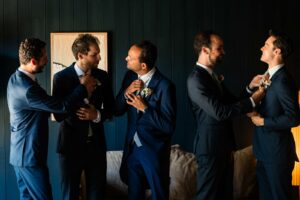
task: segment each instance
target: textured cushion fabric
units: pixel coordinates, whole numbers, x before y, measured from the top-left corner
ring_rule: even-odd
[[[234,198],[235,200],[246,199],[258,199],[258,185],[256,179],[256,160],[253,154],[252,147],[252,145],[241,150],[235,152],[234,155],[234,167],[233,188],[233,192]]]
[[[111,200],[116,199],[122,199],[122,197],[126,198],[127,196],[127,185],[122,182],[120,178],[119,171],[121,163],[122,155],[122,151],[108,151],[107,154],[107,195],[106,193],[107,199]]]
[[[192,199],[195,193],[196,187],[196,179],[197,165],[195,156],[191,153],[186,152],[181,149],[179,145],[173,145],[171,149],[170,164],[170,199],[176,200],[183,199],[187,200]],[[116,199],[127,196],[127,186],[120,180],[119,171],[122,155],[122,151],[107,151],[107,197],[110,199]]]
[[[193,199],[196,192],[196,185],[197,163],[195,155],[181,149],[179,145],[173,145],[171,149],[170,164],[170,200],[189,200]],[[247,147],[234,153],[234,176],[233,178],[234,200],[258,199],[258,192],[256,178],[256,173],[255,169],[256,165],[256,161],[252,151],[252,146]],[[122,151],[108,151],[107,154],[107,200],[112,200],[127,199],[127,186],[120,179],[119,172],[122,156]],[[149,191],[147,191],[147,199],[151,199],[149,196]]]
[[[196,191],[196,181],[197,167],[197,163],[195,155],[191,153],[186,152],[181,149],[179,145],[173,145],[171,149],[170,164],[170,175],[171,179],[170,184],[170,199],[175,200],[188,200],[193,199]]]

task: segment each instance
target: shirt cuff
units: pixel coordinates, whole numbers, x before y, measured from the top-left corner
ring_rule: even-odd
[[[252,97],[249,97],[253,108],[255,108],[256,105]]]
[[[246,91],[250,94],[252,94],[254,91],[252,89],[251,90],[249,86],[246,86]]]
[[[97,110],[97,118],[92,121],[95,123],[99,123],[101,120],[101,114],[99,110]]]

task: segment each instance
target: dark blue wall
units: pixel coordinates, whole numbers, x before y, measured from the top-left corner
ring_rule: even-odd
[[[10,134],[9,129],[9,115],[6,100],[6,84],[10,75],[18,66],[17,54],[19,42],[26,37],[38,37],[44,40],[49,44],[50,32],[107,31],[109,35],[109,70],[115,94],[118,91],[126,68],[126,64],[124,59],[131,44],[146,39],[153,41],[158,47],[159,51],[157,66],[165,74],[176,84],[178,108],[177,127],[172,141],[181,145],[187,150],[191,151],[194,134],[194,121],[188,104],[186,92],[186,78],[195,62],[192,46],[193,37],[197,31],[205,29],[214,29],[222,35],[225,41],[226,58],[217,70],[224,74],[227,85],[236,93],[242,89],[252,76],[265,70],[266,66],[259,61],[260,54],[259,50],[267,36],[267,30],[274,27],[288,32],[295,41],[298,48],[300,42],[299,35],[300,23],[296,1],[287,0],[280,3],[276,1],[247,0],[243,1],[235,0],[220,1],[215,0],[79,0],[0,0],[0,63],[1,67],[0,80],[0,200],[13,200],[18,198],[19,193],[16,186],[16,180],[12,168],[8,163]],[[49,156],[48,160],[50,170],[54,199],[60,199],[58,163],[55,148],[58,126],[57,122],[50,122]],[[122,149],[126,124],[125,116],[106,123],[106,135],[109,149]],[[252,127],[245,117],[235,119],[236,139],[240,148],[251,144]],[[295,54],[290,58],[288,67],[295,79],[300,76],[300,71],[297,58],[300,52],[297,48]],[[40,75],[39,80],[43,87],[50,93],[50,66]],[[300,83],[299,78],[296,83]]]

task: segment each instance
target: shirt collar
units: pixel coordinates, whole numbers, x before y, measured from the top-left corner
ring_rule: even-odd
[[[18,70],[22,72],[29,77],[34,81],[36,81],[36,76],[35,75],[28,72],[19,67]]]
[[[75,62],[74,67],[74,68],[78,77],[81,76],[83,76],[85,73]]]
[[[280,64],[278,65],[277,65],[269,69],[268,69],[267,73],[268,72],[270,76],[269,79],[271,79],[274,74],[281,68],[285,65],[284,64]]]
[[[147,87],[154,74],[156,70],[156,69],[154,66],[150,71],[145,74],[140,76],[141,75],[138,75],[138,79],[142,80],[144,83],[146,87]]]
[[[213,70],[206,66],[197,62],[196,65],[204,69],[211,75],[213,74]]]

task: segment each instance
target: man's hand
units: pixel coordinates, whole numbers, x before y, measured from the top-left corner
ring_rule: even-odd
[[[80,120],[95,120],[97,117],[97,111],[93,105],[91,104],[87,104],[87,107],[82,107],[78,110],[77,110],[76,114]]]
[[[257,89],[259,90],[257,90],[253,93],[251,97],[255,103],[256,105],[262,100],[265,95],[265,88],[261,86]]]
[[[97,85],[97,83],[96,79],[89,74],[87,74],[83,76],[80,79],[80,83],[85,86],[88,92],[88,96],[91,96],[92,92],[96,89]]]
[[[252,116],[251,119],[254,125],[259,126],[263,126],[264,124],[264,118],[263,118],[259,115],[255,116]]]
[[[134,80],[129,86],[126,90],[125,93],[125,95],[132,94],[136,92],[137,91],[141,91],[144,86],[144,82],[142,80],[136,79],[138,80]]]
[[[260,86],[261,82],[264,77],[264,75],[256,75],[252,80],[249,85],[249,87],[251,90],[255,88]]]
[[[246,114],[248,118],[249,116],[250,118],[254,116],[258,116],[260,114],[256,111],[252,111],[254,112],[250,112]]]
[[[250,117],[254,125],[259,126],[263,126],[264,124],[264,118],[262,118],[258,112],[254,111],[246,114],[248,115],[246,116]]]
[[[126,96],[128,99],[126,100],[127,104],[128,104],[134,107],[140,111],[144,112],[147,107],[146,103],[145,102],[142,97],[138,95],[138,96],[131,94],[126,94]]]

